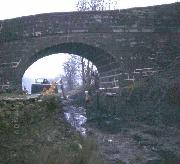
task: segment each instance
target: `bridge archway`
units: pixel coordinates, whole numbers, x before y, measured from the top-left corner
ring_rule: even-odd
[[[47,47],[30,56],[25,60],[28,62],[24,62],[24,67],[25,69],[31,65],[36,61],[41,58],[52,54],[61,53],[65,53],[74,54],[85,58],[93,62],[97,67],[101,71],[100,67],[103,65],[110,63],[108,62],[112,62],[116,59],[114,57],[103,50],[103,49],[82,43],[78,43],[75,42],[71,43],[64,43],[56,45],[50,46],[52,47]]]
[[[56,45],[50,46],[52,47],[47,47],[31,55],[28,55],[28,57],[25,57],[22,63],[20,72],[19,77],[22,77],[20,78],[21,80],[25,72],[33,63],[42,58],[53,54],[61,53],[65,53],[77,55],[85,58],[89,60],[96,66],[98,71],[101,74],[103,72],[103,68],[105,65],[109,65],[110,62],[114,62],[115,60],[115,58],[111,55],[106,52],[102,49],[89,45],[83,43],[73,42],[69,43],[64,43]]]

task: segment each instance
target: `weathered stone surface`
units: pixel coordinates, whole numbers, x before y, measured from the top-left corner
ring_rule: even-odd
[[[104,81],[108,81],[117,80],[123,78],[127,79],[136,78],[135,70],[137,69],[152,68],[152,71],[156,71],[164,68],[171,63],[176,57],[180,55],[180,3],[174,3],[174,4],[150,7],[142,8],[136,8],[125,10],[106,11],[86,12],[54,13],[36,15],[0,21],[0,80],[1,84],[6,82],[8,80],[10,84],[16,86],[17,84],[21,85],[21,79],[26,69],[34,62],[40,58],[53,53],[73,53],[90,59],[97,67],[102,77],[104,76],[121,73],[123,75],[121,76],[112,77],[112,79],[104,79]],[[142,76],[146,76],[147,72],[142,71]]]

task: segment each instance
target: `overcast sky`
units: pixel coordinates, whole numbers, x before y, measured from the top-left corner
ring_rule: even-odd
[[[76,11],[76,5],[78,0],[0,0],[0,20],[18,17],[23,16],[32,15],[42,13],[57,12],[72,11]],[[177,2],[177,0],[117,0],[117,8],[121,9],[123,8],[138,7],[155,5],[164,4],[170,3]]]
[[[30,77],[34,79],[39,78],[51,78],[59,76],[63,71],[63,63],[68,60],[68,58],[71,56],[68,54],[59,53],[61,54],[56,54],[50,55],[46,57],[40,59],[34,63],[26,70],[25,75],[26,77]]]
[[[43,13],[59,12],[63,12],[76,11],[76,5],[78,0],[0,0],[0,20],[8,19],[18,17],[32,15]],[[32,65],[26,72],[26,77],[36,78],[39,77],[53,77],[58,75],[63,72],[62,71],[62,67],[61,66],[63,62],[67,59],[66,55],[52,55],[46,58],[41,59]],[[115,8],[122,9],[136,7],[150,6],[164,4],[173,3],[178,1],[176,0],[117,0],[117,7]]]

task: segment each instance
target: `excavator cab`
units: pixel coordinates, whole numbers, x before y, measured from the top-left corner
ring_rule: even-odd
[[[37,78],[39,79],[35,79],[35,84],[34,82],[31,86],[31,94],[33,94],[42,93],[44,89],[45,91],[45,89],[48,90],[51,86],[51,85],[49,81],[47,79],[43,78]]]

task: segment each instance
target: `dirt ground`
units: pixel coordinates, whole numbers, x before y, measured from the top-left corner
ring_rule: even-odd
[[[114,134],[103,132],[91,126],[88,130],[89,134],[96,138],[99,150],[105,159],[110,164],[180,164],[180,131],[178,128],[170,127],[163,127],[159,128],[151,126],[139,124],[133,124],[134,127],[122,128],[121,132]]]

